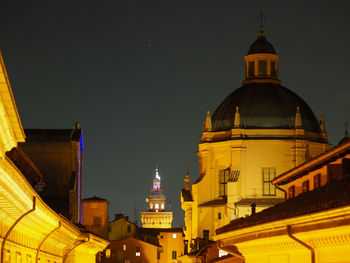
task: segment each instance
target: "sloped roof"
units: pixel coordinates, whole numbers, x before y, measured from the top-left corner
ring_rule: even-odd
[[[24,153],[20,147],[15,147],[10,151],[6,152],[7,157],[10,159],[26,178],[31,185],[33,186],[43,179],[43,175],[39,170],[37,167],[29,157]]]
[[[320,155],[315,157],[310,160],[299,165],[279,175],[274,179],[272,181],[273,184],[282,185],[287,183],[298,178],[311,171],[318,169],[323,166],[328,164],[328,163],[332,162],[341,157],[343,157],[348,154],[350,154],[350,141],[346,141],[339,144]]]
[[[259,205],[264,206],[272,206],[282,202],[286,199],[283,198],[246,198],[242,199],[237,202],[235,202],[235,205],[250,205],[254,203],[259,206]]]
[[[179,233],[183,233],[183,229],[181,228],[137,228],[136,232],[141,234],[145,234],[150,235],[156,237],[162,232],[167,232],[174,233],[172,232]]]
[[[108,202],[108,200],[106,199],[95,196],[92,197],[83,199],[83,201],[97,201]]]
[[[223,198],[212,200],[199,204],[199,206],[203,207],[204,206],[218,206],[227,204],[227,197],[225,198]]]
[[[82,130],[79,128],[75,128],[71,129],[26,129],[24,130],[26,135],[26,142],[38,142],[36,141],[49,142],[80,141],[81,137]]]

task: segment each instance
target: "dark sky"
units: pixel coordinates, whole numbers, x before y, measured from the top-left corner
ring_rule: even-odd
[[[318,118],[320,110],[324,111],[330,142],[335,145],[344,135],[344,122],[350,121],[350,92],[349,87],[350,65],[350,21],[348,1],[179,1],[127,0],[123,1],[1,1],[0,44],[19,112],[24,128],[71,128],[77,120],[84,131],[84,197],[99,196],[110,200],[110,215],[122,212],[134,219],[134,206],[139,210],[145,209],[145,199],[152,184],[154,168],[158,164],[162,178],[162,186],[174,212],[174,226],[183,225],[183,214],[180,207],[180,190],[183,186],[187,163],[193,181],[198,175],[198,161],[195,153],[199,142],[206,110],[214,111],[219,104],[231,91],[240,86],[244,76],[244,57],[251,43],[256,39],[258,28],[257,14],[261,9],[266,13],[265,29],[267,38],[280,56],[280,77],[282,84],[304,98]]]

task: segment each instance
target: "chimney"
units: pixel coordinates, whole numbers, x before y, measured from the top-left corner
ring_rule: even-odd
[[[253,203],[251,205],[251,215],[254,215],[256,212],[256,205],[257,204]]]

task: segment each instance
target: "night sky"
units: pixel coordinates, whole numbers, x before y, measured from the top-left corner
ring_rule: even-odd
[[[84,131],[84,198],[96,195],[110,200],[110,219],[116,213],[124,212],[133,222],[135,207],[140,211],[146,209],[145,200],[151,188],[155,165],[158,165],[162,179],[162,187],[174,213],[173,226],[183,226],[183,213],[180,207],[180,191],[183,186],[187,163],[192,181],[198,177],[198,160],[196,154],[206,110],[213,112],[223,99],[233,90],[239,87],[244,78],[244,57],[251,43],[256,39],[259,25],[257,15],[261,9],[266,14],[265,29],[267,40],[271,42],[280,57],[280,68],[279,75],[283,85],[300,95],[311,107],[318,119],[320,111],[324,111],[330,142],[334,145],[343,137],[345,128],[344,123],[350,120],[350,65],[350,1],[199,1],[160,1],[140,0],[110,1],[1,1],[0,30],[0,46],[8,73],[21,119],[24,128],[72,128],[77,120]]]

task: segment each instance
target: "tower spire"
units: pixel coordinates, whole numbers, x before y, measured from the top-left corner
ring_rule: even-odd
[[[173,216],[171,211],[166,211],[165,203],[166,199],[165,194],[164,196],[163,191],[161,188],[161,178],[159,174],[158,166],[156,166],[155,171],[155,175],[153,179],[153,186],[146,200],[148,204],[148,211],[141,212],[141,218],[142,226],[148,228],[171,228],[171,224],[172,222]]]
[[[155,173],[155,179],[157,180],[161,180],[160,176],[159,175],[158,167],[156,164]]]
[[[185,190],[190,190],[190,176],[188,170],[188,165],[186,165],[186,175],[184,180],[185,182]]]
[[[259,30],[258,37],[265,37],[264,26],[264,21],[266,17],[265,16],[264,12],[262,10],[259,12],[257,17],[260,22],[260,26]]]

